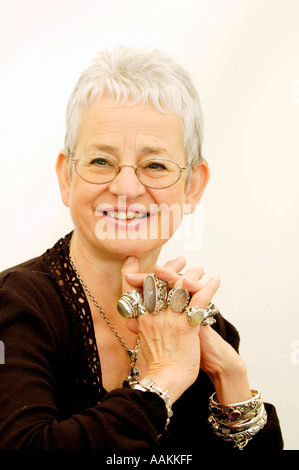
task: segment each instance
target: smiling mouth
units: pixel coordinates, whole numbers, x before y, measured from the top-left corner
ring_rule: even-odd
[[[140,219],[148,217],[149,214],[147,212],[139,213],[141,212],[126,211],[128,212],[122,211],[103,211],[103,214],[111,218],[121,220],[129,220]]]

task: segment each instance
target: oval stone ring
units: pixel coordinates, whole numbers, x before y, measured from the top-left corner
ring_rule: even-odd
[[[139,291],[133,290],[122,294],[117,304],[117,307],[119,314],[125,318],[137,318],[145,312],[145,308],[142,295]]]
[[[178,312],[183,312],[187,306],[189,302],[190,298],[190,293],[184,288],[180,286],[174,288],[169,291],[167,301],[168,305],[173,311]]]
[[[147,311],[152,314],[158,313],[167,308],[167,286],[168,286],[167,282],[160,279],[154,274],[148,274],[144,280],[143,286],[143,290],[144,304]]]
[[[196,326],[200,325],[205,326],[214,324],[216,321],[214,317],[219,311],[215,305],[211,303],[204,309],[203,309],[197,306],[190,306],[186,307],[186,315],[188,320],[192,326]]]

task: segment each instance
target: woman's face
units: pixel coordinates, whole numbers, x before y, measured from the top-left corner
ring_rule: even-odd
[[[172,186],[162,189],[153,189],[145,186],[138,180],[134,168],[124,165],[116,178],[110,183],[92,184],[82,179],[72,168],[70,179],[66,177],[66,163],[64,173],[67,182],[62,191],[63,201],[70,209],[76,232],[82,240],[99,253],[124,258],[130,255],[138,256],[155,250],[159,253],[160,248],[173,234],[181,221],[185,205],[197,203],[192,196],[192,183],[186,193],[186,172],[183,172],[181,178]],[[182,166],[186,165],[183,141],[182,125],[178,116],[170,113],[163,113],[151,108],[147,108],[141,105],[116,107],[110,99],[103,99],[99,102],[93,103],[84,109],[79,127],[74,157],[92,153],[100,153],[114,158],[119,164],[136,165],[141,161],[151,158],[162,158],[171,160]],[[198,184],[205,187],[207,176],[207,168],[200,168],[201,175],[197,175]]]

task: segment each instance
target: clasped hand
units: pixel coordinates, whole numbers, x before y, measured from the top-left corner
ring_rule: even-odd
[[[210,326],[191,326],[184,313],[177,313],[168,308],[156,315],[146,314],[140,316],[137,320],[133,319],[127,321],[127,328],[136,334],[139,332],[142,351],[148,365],[147,376],[163,389],[167,389],[173,403],[196,379],[200,369],[208,374],[214,385],[219,400],[223,403],[231,403],[247,399],[251,394],[247,378],[246,368],[244,363],[236,351]],[[220,285],[220,281],[218,277],[213,278],[203,284],[200,282],[204,274],[203,268],[195,268],[187,270],[183,275],[178,274],[186,266],[186,260],[182,257],[170,261],[163,266],[155,266],[153,272],[160,279],[168,283],[169,288],[181,286],[188,290],[192,296],[189,304],[203,308],[207,307]],[[122,270],[123,292],[127,292],[133,289],[142,290],[143,281],[147,273],[140,273],[138,261],[135,257],[134,259],[124,263]]]

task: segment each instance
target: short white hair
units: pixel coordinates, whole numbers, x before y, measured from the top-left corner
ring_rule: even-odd
[[[86,70],[82,73],[71,95],[67,106],[66,119],[65,152],[72,155],[75,150],[78,130],[80,123],[82,112],[87,105],[100,99],[105,95],[115,100],[115,105],[133,105],[142,104],[151,106],[162,112],[173,112],[181,118],[184,135],[184,143],[187,163],[193,165],[202,160],[201,146],[202,142],[202,113],[198,94],[187,71],[170,56],[162,51],[136,48],[129,48],[121,46],[111,51],[107,50],[101,51]]]

